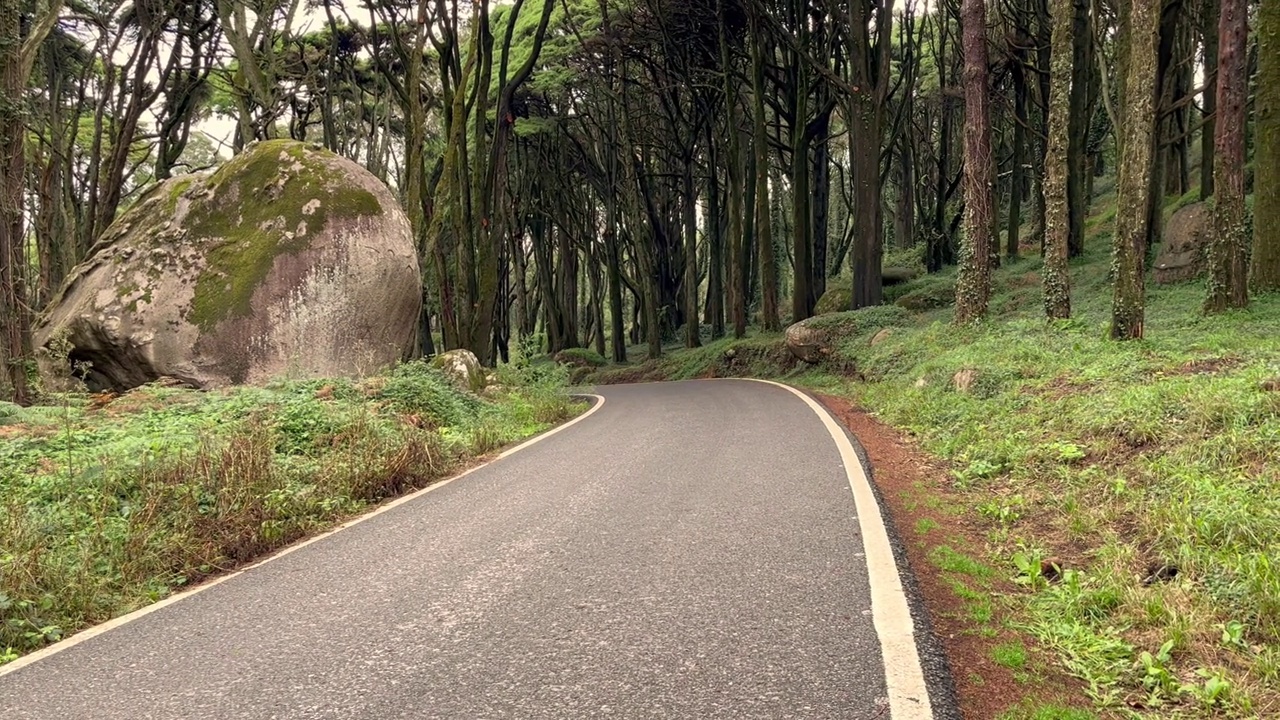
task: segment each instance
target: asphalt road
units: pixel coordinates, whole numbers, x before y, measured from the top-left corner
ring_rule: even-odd
[[[45,719],[244,718],[891,718],[884,654],[871,611],[872,592],[855,503],[841,453],[818,413],[787,389],[743,380],[607,387],[603,406],[583,421],[453,482],[172,604],[0,676],[0,717]],[[893,718],[932,718],[928,699],[916,695]]]

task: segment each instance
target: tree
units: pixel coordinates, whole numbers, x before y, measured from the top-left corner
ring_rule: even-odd
[[[1073,74],[1073,0],[1055,0],[1053,7],[1053,19],[1050,76],[1050,94],[1048,112],[1049,130],[1044,171],[1045,219],[1045,237],[1043,281],[1045,311],[1050,319],[1070,318],[1071,313],[1069,276],[1067,264],[1071,235],[1072,216],[1067,189],[1069,174],[1074,171],[1070,164],[1070,111]]]
[[[27,88],[33,66],[42,43],[53,29],[62,5],[61,0],[38,3],[35,15],[25,15],[20,0],[0,0],[0,357],[8,387],[7,395],[21,405],[33,400],[28,378],[32,356],[32,344],[30,331],[31,309],[27,291],[26,233],[23,191],[26,174],[25,159]]]
[[[1209,292],[1204,311],[1211,313],[1220,312],[1230,307],[1244,307],[1247,303],[1247,271],[1245,251],[1246,236],[1244,183],[1246,104],[1248,86],[1247,69],[1247,0],[1221,0],[1218,71],[1215,132],[1213,230],[1208,249]]]
[[[847,112],[851,135],[851,178],[853,186],[854,238],[852,257],[853,273],[852,310],[881,303],[883,288],[882,268],[883,246],[881,148],[884,138],[883,109],[889,92],[890,48],[893,34],[891,4],[885,0],[849,3],[849,78],[851,87]],[[876,29],[874,43],[869,26],[873,20]]]
[[[1255,105],[1255,183],[1254,228],[1251,283],[1255,292],[1274,292],[1280,290],[1280,0],[1262,0],[1257,17],[1258,57],[1257,85]]]
[[[985,0],[963,0],[961,10],[962,40],[964,56],[964,87],[966,118],[964,134],[965,186],[964,240],[961,251],[960,271],[957,283],[956,322],[962,324],[974,322],[985,316],[990,298],[993,243],[995,171],[991,147],[991,122]]]
[[[1124,124],[1117,128],[1122,155],[1120,160],[1113,259],[1114,288],[1110,334],[1114,340],[1141,339],[1144,333],[1145,303],[1145,257],[1150,223],[1149,206],[1152,188],[1151,175],[1154,138],[1157,58],[1156,49],[1160,19],[1160,0],[1131,0],[1122,30],[1127,38],[1121,114]]]

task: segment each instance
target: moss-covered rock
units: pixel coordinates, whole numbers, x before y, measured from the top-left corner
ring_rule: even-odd
[[[70,343],[70,364],[87,363],[90,386],[125,390],[169,375],[197,387],[261,382],[278,375],[359,376],[401,359],[413,347],[421,298],[420,272],[409,224],[390,191],[364,168],[327,151],[291,140],[257,143],[212,173],[174,178],[152,188],[106,232],[85,263],[75,269],[39,324],[35,338],[41,347],[62,336]],[[47,353],[45,371],[66,372],[50,359]]]
[[[457,349],[442,353],[431,359],[430,366],[440,371],[461,389],[476,393],[484,389],[487,384],[487,380],[484,368],[475,354],[465,349]]]

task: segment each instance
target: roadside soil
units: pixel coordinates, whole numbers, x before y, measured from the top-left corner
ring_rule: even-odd
[[[976,559],[986,558],[984,531],[970,512],[956,513],[952,508],[966,508],[971,504],[950,487],[946,465],[924,453],[909,439],[844,398],[818,394],[819,400],[852,432],[864,448],[874,469],[874,480],[900,537],[935,633],[947,656],[963,716],[967,720],[994,720],[1015,706],[1033,707],[1049,703],[1090,708],[1080,682],[1055,670],[1046,659],[1037,661],[1035,641],[1003,626],[999,598],[993,602],[996,614],[984,634],[967,615],[965,601],[957,596],[941,573],[929,560],[930,550],[943,544]],[[1025,644],[1033,658],[1020,674],[993,661],[993,648],[1016,639]],[[994,594],[1018,593],[1017,586],[1003,578],[991,581]]]

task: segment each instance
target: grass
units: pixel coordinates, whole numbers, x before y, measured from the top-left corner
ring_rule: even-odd
[[[861,327],[843,338],[831,363],[801,368],[778,360],[779,336],[758,335],[742,341],[727,340],[612,373],[674,378],[729,374],[779,377],[832,394],[844,394],[917,439],[924,450],[948,462],[964,516],[989,532],[984,563],[1021,582],[1022,592],[1011,600],[1015,622],[1086,683],[1099,709],[1119,715],[1150,717],[1280,717],[1280,410],[1280,393],[1264,389],[1264,382],[1280,375],[1280,297],[1256,297],[1248,309],[1213,317],[1202,316],[1203,282],[1149,287],[1145,341],[1120,343],[1107,339],[1110,306],[1109,243],[1115,205],[1104,197],[1089,220],[1086,254],[1072,262],[1073,320],[1047,324],[1042,315],[1038,257],[1007,263],[996,273],[990,318],[974,328],[955,328],[947,296],[954,273],[925,277],[894,288],[894,297],[913,314],[886,338],[872,346],[875,328]],[[966,592],[982,591],[964,562],[941,553],[934,561],[959,574]],[[1056,583],[1018,569],[1051,558],[1063,568]],[[747,367],[725,361],[730,348],[755,359]],[[1022,714],[1009,717],[1079,717],[1066,710],[1061,715]],[[1176,568],[1176,575],[1154,575],[1159,568]],[[963,371],[968,389],[956,388]]]
[[[568,373],[552,364],[534,366],[521,362],[498,370],[501,391],[485,398],[456,389],[440,372],[419,361],[363,381],[333,380],[281,381],[267,387],[204,392],[150,385],[119,397],[63,394],[54,405],[25,409],[0,405],[0,662],[6,662],[76,631],[156,601],[181,588],[334,525],[387,498],[422,487],[499,448],[569,418],[577,409],[564,391]]]

